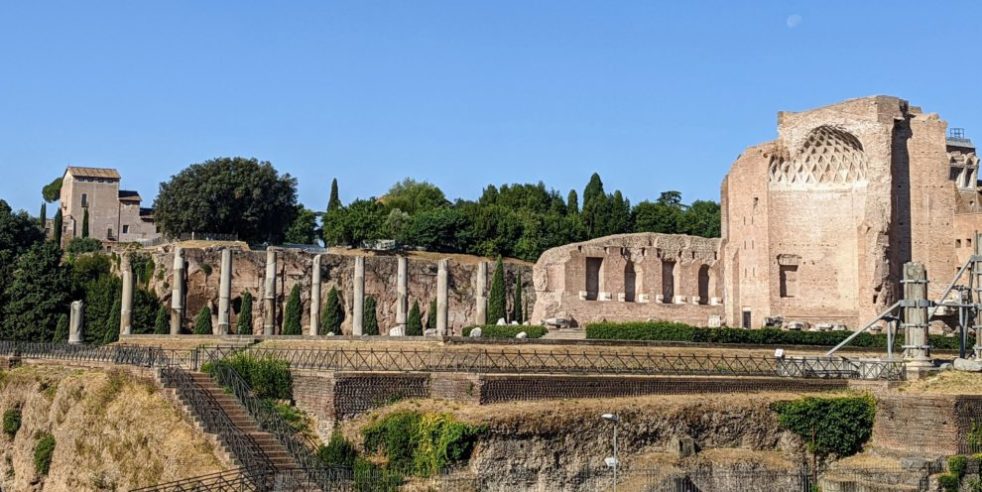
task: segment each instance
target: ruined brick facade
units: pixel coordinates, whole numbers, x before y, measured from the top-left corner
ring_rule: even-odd
[[[724,322],[731,326],[760,327],[769,317],[818,325],[840,324],[854,329],[899,299],[901,266],[910,260],[925,263],[930,280],[929,295],[936,299],[973,250],[972,239],[982,223],[978,179],[978,160],[973,144],[960,134],[947,135],[947,122],[896,97],[878,96],[851,100],[808,111],[778,113],[778,139],[748,148],[735,162],[721,185],[722,239],[717,241],[691,237],[641,234],[608,237],[547,251],[536,265],[537,321],[554,316],[567,316],[577,324],[598,319],[619,320],[666,319],[711,325],[713,313],[703,306],[700,292],[686,285],[700,285],[700,275],[682,268],[675,283],[675,311],[664,311],[666,288],[655,279],[636,282],[633,302],[648,306],[626,306],[625,274],[617,271],[616,258],[646,258],[650,266],[640,269],[648,276],[689,260],[706,263]],[[656,238],[660,242],[678,241],[692,248],[670,253],[638,253]],[[581,296],[599,263],[604,283],[596,295]],[[715,254],[713,261],[697,261],[706,246]]]

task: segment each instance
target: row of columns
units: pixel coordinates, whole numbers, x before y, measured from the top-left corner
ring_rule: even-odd
[[[178,335],[185,317],[186,277],[186,263],[183,248],[175,248],[173,267],[173,285],[171,303],[170,335]],[[266,269],[264,281],[263,300],[264,305],[263,334],[267,336],[274,334],[276,315],[276,250],[268,249],[266,255]],[[229,334],[230,320],[232,265],[232,252],[228,249],[222,250],[218,310],[218,335]],[[365,261],[364,256],[357,256],[354,265],[352,331],[354,336],[362,336],[364,327]],[[405,334],[408,306],[408,259],[400,255],[397,259],[397,287],[396,325],[394,329],[397,334]],[[449,286],[448,261],[444,259],[438,262],[437,287],[437,335],[446,335],[448,326],[448,290]],[[120,333],[127,336],[132,333],[132,296],[134,281],[128,255],[123,255],[122,268],[123,294]],[[316,335],[318,331],[321,305],[321,255],[315,255],[313,259],[311,281],[309,335]],[[486,323],[486,301],[487,265],[482,261],[477,268],[476,290],[476,324]]]

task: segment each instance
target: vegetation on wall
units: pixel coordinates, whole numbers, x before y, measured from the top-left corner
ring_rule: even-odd
[[[201,367],[204,372],[211,374],[221,365],[225,365],[231,368],[247,382],[256,397],[262,399],[285,400],[292,400],[292,378],[287,361],[270,356],[258,357],[246,352],[240,352],[217,361],[210,361]]]
[[[798,435],[806,442],[809,452],[823,459],[829,456],[840,458],[850,456],[859,452],[872,434],[876,407],[874,399],[870,396],[857,396],[853,397],[807,397],[792,401],[776,402],[771,407],[777,414],[782,427]]]
[[[389,414],[379,419],[363,429],[364,447],[367,452],[384,456],[387,469],[400,473],[426,477],[434,475],[453,465],[468,460],[478,438],[484,431],[483,427],[466,424],[458,421],[449,413],[422,413],[411,411],[402,411]]]

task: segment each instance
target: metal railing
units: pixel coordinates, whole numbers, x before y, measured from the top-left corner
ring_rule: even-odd
[[[160,378],[163,384],[176,390],[180,399],[190,408],[206,432],[217,435],[223,444],[246,472],[245,479],[251,482],[256,490],[270,490],[269,473],[276,470],[273,463],[253,437],[236,426],[217,400],[196,382],[186,370],[178,367],[171,366],[161,368]]]
[[[115,345],[93,346],[79,344],[0,341],[0,355],[22,357],[36,359],[49,359],[86,362],[101,362],[122,365],[131,365],[145,367],[155,367],[169,364],[175,353],[156,347]]]
[[[262,484],[273,483],[272,477],[266,477],[267,471],[261,471],[240,468],[221,472],[173,481],[131,490],[131,492],[203,492],[210,491],[233,492],[260,492],[266,489],[256,485],[256,478],[261,478]]]
[[[793,360],[758,355],[674,354],[628,351],[514,350],[493,350],[485,349],[433,350],[409,348],[364,349],[292,349],[251,347],[245,350],[254,355],[285,360],[295,369],[334,371],[460,372],[487,374],[515,374],[674,375],[734,376],[897,380],[905,378],[904,365],[899,361],[864,360],[827,357],[802,357]]]

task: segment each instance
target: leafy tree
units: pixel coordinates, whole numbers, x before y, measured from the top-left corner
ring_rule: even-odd
[[[69,320],[66,314],[62,313],[57,319],[56,326],[52,341],[56,343],[63,343],[68,341],[69,335]]]
[[[283,333],[285,335],[302,335],[301,320],[301,304],[299,284],[294,284],[289,295],[285,311]]]
[[[432,299],[429,304],[427,315],[427,329],[435,329],[437,324],[437,303],[435,299]]]
[[[667,205],[672,207],[681,208],[681,199],[682,197],[680,192],[672,190],[673,191],[666,191],[661,193],[656,203]]]
[[[325,244],[359,245],[364,242],[383,239],[384,227],[386,216],[386,208],[373,197],[366,200],[359,199],[354,201],[347,206],[327,213],[325,219],[323,227]]]
[[[297,212],[296,179],[287,174],[280,175],[269,162],[239,157],[229,158],[223,157],[190,166],[160,185],[159,193],[154,203],[156,222],[164,233],[173,234],[200,232],[234,233],[243,241],[272,243],[282,241]]]
[[[62,240],[63,220],[63,216],[60,207],[55,214],[53,221],[53,242],[60,247]]]
[[[2,318],[0,322],[0,338],[7,340],[28,341],[47,341],[52,339],[59,316],[67,312],[69,301],[68,295],[69,287],[68,275],[66,269],[61,267],[61,251],[53,243],[36,243],[16,259],[10,270],[10,276],[3,295]],[[38,231],[32,222],[32,227]]]
[[[102,243],[98,239],[86,237],[79,238],[74,238],[67,244],[66,251],[71,254],[91,253],[101,251],[102,247]]]
[[[106,328],[111,325],[110,318],[119,310],[116,301],[121,297],[121,281],[115,276],[108,274],[104,274],[93,280],[88,281],[84,287],[84,301],[85,305],[84,316],[84,342],[88,344],[101,344],[107,339]],[[118,329],[119,318],[116,317],[116,328]]]
[[[652,232],[670,234],[674,234],[679,232],[679,224],[682,218],[682,212],[680,208],[663,203],[655,203],[644,201],[635,206],[632,212],[633,232]]]
[[[170,331],[169,322],[170,320],[169,311],[165,305],[161,304],[157,312],[154,323],[153,333],[159,335],[167,335]]]
[[[411,216],[407,213],[397,208],[391,210],[388,214],[383,224],[383,230],[385,235],[390,238],[395,238],[404,244],[411,244],[407,242],[407,230],[412,220]]]
[[[212,325],[211,312],[210,308],[206,305],[200,310],[195,319],[195,323],[194,334],[199,335],[210,335],[214,333]]]
[[[410,178],[405,179],[393,185],[381,200],[390,210],[398,209],[411,215],[449,205],[449,203],[444,194],[437,186],[424,181],[418,182]]]
[[[583,193],[583,204],[584,210],[596,200],[606,196],[604,190],[603,183],[598,173],[593,173]]]
[[[47,215],[46,208],[46,203],[42,201],[39,217],[39,225],[42,230],[44,230],[46,226],[46,219]]]
[[[83,216],[81,230],[81,238],[89,238],[89,212],[87,206],[83,211]]]
[[[43,187],[42,192],[43,199],[48,203],[60,200],[60,192],[62,187],[63,177],[59,177]]]
[[[10,280],[12,268],[16,259],[31,247],[43,241],[44,237],[42,232],[37,226],[36,222],[24,211],[14,212],[5,201],[0,200],[0,306],[4,305],[4,297],[3,293]]]
[[[301,206],[297,206],[297,211],[294,219],[290,226],[285,233],[285,242],[296,244],[316,244],[316,239],[320,236],[320,232],[317,227],[317,216],[315,212]]]
[[[408,314],[405,335],[410,336],[419,336],[423,334],[422,320],[420,308],[418,300],[415,300]]]
[[[366,296],[363,307],[364,311],[363,320],[363,335],[379,335],[379,326],[377,318],[377,304],[376,299],[372,296]]]
[[[241,335],[251,335],[253,330],[252,325],[252,310],[253,298],[250,292],[246,291],[242,296],[240,312],[239,312],[236,324],[236,334]]]
[[[121,321],[121,298],[117,297],[112,305],[106,324],[103,330],[103,338],[102,342],[105,344],[113,343],[119,339],[119,332]]]
[[[339,198],[337,178],[332,179],[329,199],[328,203],[327,212],[338,210],[343,206]]]
[[[414,216],[399,240],[403,244],[419,247],[431,251],[462,251],[465,246],[461,233],[467,229],[468,225],[467,220],[461,212],[456,209],[444,207],[421,212]]]
[[[567,196],[567,212],[571,214],[575,214],[579,213],[578,197],[575,189],[571,189]]]
[[[495,324],[498,320],[506,317],[506,298],[503,261],[498,257],[495,267],[488,299],[487,318],[489,324]]]
[[[155,328],[157,315],[162,308],[166,310],[156,295],[145,287],[138,285],[134,288],[133,306],[131,318],[133,333],[138,334],[145,334],[152,333]]]
[[[709,201],[697,200],[690,205],[681,216],[681,232],[692,235],[712,238],[721,236],[721,212],[719,203]]]
[[[341,334],[341,325],[345,316],[344,309],[337,289],[333,286],[328,293],[326,304],[321,317],[321,334],[333,333],[336,334]]]
[[[511,320],[522,324],[524,321],[523,300],[521,275],[519,271],[516,277],[513,298]]]

